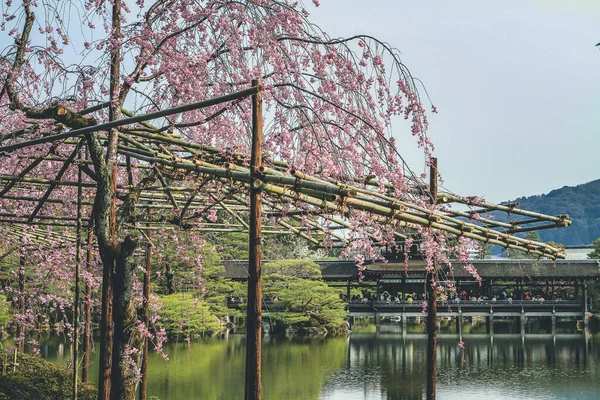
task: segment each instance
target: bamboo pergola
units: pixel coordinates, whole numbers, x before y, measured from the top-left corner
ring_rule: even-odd
[[[546,244],[525,239],[514,234],[533,230],[570,226],[568,215],[551,216],[520,209],[517,204],[498,205],[471,198],[433,191],[423,182],[409,178],[411,186],[407,193],[399,193],[390,182],[370,176],[366,179],[346,176],[334,176],[324,173],[308,174],[294,168],[283,161],[264,155],[260,149],[252,155],[212,147],[187,140],[184,132],[178,133],[151,124],[171,115],[243,99],[252,95],[254,100],[254,130],[262,124],[261,109],[256,99],[261,97],[261,85],[256,82],[251,88],[219,98],[138,116],[122,110],[127,117],[116,121],[23,139],[33,128],[0,134],[0,157],[18,154],[22,168],[11,174],[0,174],[0,223],[0,231],[17,239],[25,235],[46,246],[82,244],[83,227],[89,227],[96,184],[90,160],[85,156],[84,136],[96,131],[103,146],[107,146],[108,136],[101,133],[116,128],[119,137],[117,166],[122,172],[114,190],[122,211],[131,205],[127,200],[134,199],[135,211],[119,222],[121,230],[138,231],[151,245],[154,231],[173,229],[217,233],[238,232],[249,233],[256,246],[260,246],[260,234],[288,235],[292,234],[303,238],[313,247],[345,247],[352,244],[348,233],[357,227],[351,223],[351,217],[359,213],[367,216],[369,223],[360,229],[375,246],[382,245],[382,240],[371,227],[384,225],[399,241],[416,236],[421,226],[481,242],[523,252],[533,257],[556,259],[565,257],[564,251]],[[490,212],[502,212],[528,219],[502,222],[483,216]],[[109,105],[103,105],[78,112],[84,116]],[[469,211],[453,209],[451,204],[460,204]],[[143,180],[151,174],[154,178],[151,183]],[[31,152],[41,146],[45,152]],[[134,173],[141,183],[134,183]],[[252,363],[260,365],[260,357]],[[54,165],[51,171],[43,166]],[[259,207],[258,218],[255,207]]]
[[[295,234],[304,238],[312,245],[326,247],[333,242],[342,246],[348,244],[341,230],[350,228],[344,217],[356,210],[370,213],[374,223],[394,226],[399,240],[410,236],[417,224],[479,241],[525,252],[533,257],[564,258],[563,252],[546,244],[530,241],[513,234],[526,231],[570,226],[568,215],[551,216],[520,209],[515,204],[499,205],[443,193],[438,194],[438,202],[445,204],[464,204],[477,207],[469,211],[447,210],[435,210],[395,197],[389,186],[373,178],[360,183],[350,183],[326,176],[308,175],[290,168],[285,162],[266,159],[259,179],[251,179],[248,156],[243,154],[226,155],[217,149],[185,141],[166,133],[153,133],[129,127],[129,123],[122,123],[128,130],[120,135],[123,140],[117,152],[124,158],[139,160],[135,168],[142,170],[154,168],[162,175],[161,184],[147,187],[140,191],[137,204],[140,210],[153,209],[162,214],[156,214],[151,218],[142,214],[131,224],[125,223],[126,227],[144,230],[162,227],[180,227],[208,232],[248,232],[248,204],[246,195],[250,187],[260,189],[263,194],[263,209],[266,215],[276,221],[263,227],[265,234]],[[42,214],[43,204],[75,204],[75,200],[66,200],[52,197],[52,192],[59,187],[82,187],[93,190],[96,184],[89,178],[81,182],[57,178],[53,179],[35,176],[35,167],[43,161],[62,162],[65,169],[75,164],[85,166],[91,163],[85,160],[49,155],[45,157],[35,157],[27,167],[13,175],[0,175],[0,198],[21,204],[38,203],[31,213],[0,212],[0,223],[5,229],[25,225],[75,227],[77,217]],[[187,223],[208,209],[221,210],[237,223],[211,222],[207,220],[198,223]],[[494,211],[527,217],[530,219],[504,222],[477,216]],[[188,184],[177,185],[178,179],[184,180],[193,174],[195,183],[220,182],[221,189],[199,190]],[[38,144],[40,140],[6,145],[6,137],[0,144],[0,153]],[[75,136],[75,130],[65,134],[41,138],[47,141]],[[135,186],[122,184],[117,186],[117,194],[135,190]],[[182,210],[179,218],[167,218],[164,213],[174,210]],[[60,146],[77,147],[78,140],[66,140]],[[305,227],[291,226],[286,220],[304,221]],[[416,197],[424,195],[423,188],[415,187]],[[17,191],[29,191],[31,195],[11,195]],[[82,201],[84,209],[92,207],[92,201]],[[106,129],[108,124],[103,124],[96,129]],[[391,190],[382,193],[381,186]],[[173,183],[167,185],[165,176]],[[138,117],[133,122],[143,120]]]
[[[398,239],[406,239],[418,224],[482,242],[522,251],[534,257],[564,258],[563,252],[546,244],[527,240],[513,234],[526,231],[569,226],[571,222],[566,215],[552,216],[526,211],[519,208],[488,203],[476,204],[483,208],[470,211],[435,211],[379,192],[379,182],[372,180],[361,186],[338,182],[327,177],[312,176],[290,169],[283,163],[261,168],[261,179],[251,179],[247,158],[240,154],[232,162],[223,160],[219,153],[203,149],[206,161],[193,158],[198,155],[194,145],[182,145],[180,140],[165,136],[152,139],[154,146],[145,144],[143,148],[123,145],[119,146],[119,154],[145,162],[141,168],[153,165],[171,178],[179,173],[196,175],[197,183],[209,180],[221,182],[223,188],[199,193],[192,187],[171,185],[146,187],[139,195],[138,206],[141,210],[152,209],[162,213],[149,217],[141,213],[134,223],[126,223],[125,227],[146,230],[162,226],[170,229],[180,227],[208,232],[248,232],[248,203],[245,195],[250,187],[259,188],[263,194],[263,209],[267,217],[275,219],[274,223],[264,222],[263,233],[276,234],[293,233],[306,239],[311,245],[325,247],[333,242],[343,246],[347,244],[342,231],[351,227],[343,218],[355,210],[370,213],[374,223],[395,226]],[[50,226],[72,228],[77,224],[74,216],[45,215],[39,212],[45,203],[65,204],[69,201],[47,197],[1,195],[2,198],[21,203],[38,203],[32,213],[0,212],[0,225],[17,233],[22,225]],[[59,186],[77,186],[78,182],[72,181],[21,176],[17,175],[0,175],[0,188],[51,192]],[[231,217],[236,223],[203,221],[199,223],[187,223],[208,209],[219,210]],[[474,216],[495,210],[531,218],[523,221],[514,220],[508,223]],[[469,200],[442,193],[437,196],[441,203],[469,204]],[[286,220],[305,221],[314,233],[306,234],[307,227],[289,225]],[[179,218],[168,218],[163,212],[183,210]],[[117,193],[136,189],[126,185],[118,185]],[[93,182],[85,181],[80,185],[93,189]],[[141,137],[146,133],[129,131],[129,135]],[[90,209],[92,201],[83,201],[83,207]]]

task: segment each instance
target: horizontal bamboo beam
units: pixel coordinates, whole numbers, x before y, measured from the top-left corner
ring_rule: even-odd
[[[122,126],[143,122],[172,115],[195,110],[250,96],[258,93],[259,88],[256,86],[245,90],[231,94],[199,102],[176,107],[142,115],[104,123],[83,128],[70,130],[64,133],[47,136],[5,146],[0,146],[0,154],[36,145],[79,136],[99,131],[105,131]]]
[[[449,232],[458,236],[463,236],[483,242],[501,245],[504,247],[523,251],[541,256],[548,256],[552,258],[563,258],[565,254],[552,247],[541,243],[535,243],[545,248],[542,250],[536,250],[529,247],[531,242],[526,242],[522,239],[514,237],[506,238],[510,240],[500,240],[500,238],[488,237],[484,235],[466,232],[439,222],[434,222],[424,218],[411,215],[407,213],[396,214],[392,208],[369,204],[369,203],[359,199],[351,198],[345,199],[346,206],[337,205],[323,200],[312,198],[301,193],[294,192],[287,188],[281,188],[271,184],[266,183],[261,185],[261,189],[267,192],[276,193],[283,196],[292,198],[322,207],[327,207],[332,210],[336,210],[344,214],[348,213],[348,205],[360,210],[367,211],[397,219]]]
[[[505,212],[509,214],[517,214],[545,220],[555,222],[559,222],[568,219],[568,215],[554,216],[547,215],[540,213],[530,211],[504,205],[498,205],[486,202],[477,202],[477,206],[492,210],[496,210]],[[441,193],[438,196],[438,198],[447,198],[451,202],[459,203],[463,204],[470,205],[469,201],[449,194]]]

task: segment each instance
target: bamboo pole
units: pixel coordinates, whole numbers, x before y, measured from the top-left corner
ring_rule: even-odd
[[[78,219],[75,217],[69,217],[50,215],[40,215],[35,217],[35,218],[43,220],[71,221],[76,222]],[[27,219],[31,217],[31,214],[27,214],[5,213],[0,213],[0,217],[7,218],[23,218]],[[24,221],[29,223],[30,221]]]
[[[38,221],[30,222],[26,220],[18,220],[4,219],[0,218],[0,223],[5,223],[19,225],[33,225],[38,226],[36,225],[45,226],[70,227],[76,227],[76,224],[72,223],[47,222]]]
[[[449,232],[458,236],[463,236],[486,243],[498,244],[504,247],[523,251],[542,256],[547,256],[551,258],[564,258],[564,254],[555,249],[550,246],[540,243],[535,245],[542,245],[545,250],[534,250],[529,247],[531,242],[523,239],[514,237],[494,231],[490,236],[477,234],[466,231],[421,217],[416,216],[405,213],[395,213],[392,208],[372,204],[367,201],[354,198],[346,198],[343,204],[338,204],[309,196],[286,187],[279,187],[273,184],[264,183],[260,186],[263,191],[297,200],[338,212],[343,215],[347,215],[349,211],[349,207],[390,217],[390,220],[396,219],[402,221],[409,222]],[[507,240],[500,240],[503,236]],[[509,238],[513,242],[508,242]],[[518,244],[522,242],[523,246]]]
[[[246,229],[249,229],[249,226],[243,218],[230,207],[226,205],[223,201],[217,198],[214,194],[210,194],[210,197],[215,201],[230,215],[239,221],[242,226]]]
[[[20,183],[27,183],[45,185],[59,185],[76,187],[79,184],[75,181],[68,181],[62,180],[58,181],[51,179],[43,178],[25,177],[21,177],[9,175],[0,174],[0,181],[5,182],[9,182],[14,181]],[[91,182],[82,182],[82,187],[96,187],[96,184]]]
[[[262,396],[261,373],[262,312],[262,268],[261,205],[261,193],[260,188],[250,187],[250,224],[249,247],[249,267],[248,290],[246,358],[245,383],[245,400],[261,400]],[[256,179],[260,178],[259,169],[262,163],[262,126],[263,122],[262,115],[262,81],[253,81],[251,85],[258,87],[258,91],[252,98],[253,117],[252,122],[252,137],[251,170],[252,178]]]
[[[511,223],[505,223],[489,219],[483,217],[479,217],[478,222],[485,223],[488,227],[493,226],[510,229],[519,227]],[[453,210],[447,214],[453,217],[463,217],[473,219],[473,215],[472,214],[456,210]]]
[[[30,155],[23,155],[17,157],[20,159],[31,159],[35,160],[40,159],[40,161],[50,161],[65,162],[67,159],[67,157],[52,156],[38,157]],[[148,165],[142,164],[138,164],[131,167],[142,169],[151,169],[152,167]],[[93,162],[90,160],[78,160],[78,163],[84,165],[93,165]],[[120,167],[127,167],[127,162],[119,162],[116,164]]]
[[[343,195],[350,194],[355,190],[370,196],[378,197],[383,200],[376,200],[369,197],[361,196],[355,199],[345,196],[343,200],[345,204],[357,209],[381,215],[393,215],[396,220],[428,226],[475,239],[497,244],[510,248],[516,245],[524,247],[533,254],[555,257],[564,257],[549,245],[533,243],[526,240],[512,236],[506,233],[492,230],[488,228],[458,220],[443,214],[432,214],[429,210],[382,195],[375,192],[356,189],[346,185],[334,185],[318,178],[302,179],[308,177],[294,171],[298,179],[282,176],[282,172],[261,168],[265,172],[271,172],[275,174],[263,176],[263,180],[273,182],[271,188],[276,192],[281,191],[275,183],[282,184],[287,197],[295,196],[293,192],[286,189],[287,184],[293,185],[296,190],[311,197],[322,197],[321,190],[327,192],[337,192]],[[142,149],[127,147],[126,151],[121,151],[122,154],[134,156],[144,161],[161,163],[172,168],[192,171],[248,184],[251,175],[242,167],[236,167],[234,171],[230,169],[207,167],[208,163],[183,159],[172,161],[174,156],[155,152],[148,152]],[[184,191],[194,191],[190,188],[176,188],[169,186],[160,188],[167,193],[180,189]],[[336,198],[326,198],[331,205],[343,199]],[[334,205],[343,210],[344,206]],[[315,182],[324,186],[315,186]],[[381,218],[376,219],[381,223]]]
[[[537,231],[537,230],[553,228],[566,227],[570,226],[570,221],[562,221],[564,222],[559,222],[552,224],[548,224],[535,226],[523,227],[518,227],[511,229],[508,230],[507,233],[512,234],[522,232]]]
[[[20,201],[24,201],[35,202],[39,201],[39,197],[25,196],[2,195],[1,198]],[[54,199],[50,198],[46,200],[47,203],[62,204],[76,204],[76,201],[69,201],[61,199]],[[92,205],[94,202],[87,201],[83,201],[81,205]]]
[[[487,209],[496,210],[505,212],[509,214],[517,214],[531,217],[536,218],[541,218],[554,222],[559,222],[567,218],[567,215],[559,216],[551,216],[535,212],[520,209],[516,207],[512,207],[504,205],[498,205],[486,202],[477,202],[477,206],[486,208]],[[469,204],[468,200],[463,199],[449,194],[444,193],[437,195],[447,199],[447,202],[454,202],[464,204]]]

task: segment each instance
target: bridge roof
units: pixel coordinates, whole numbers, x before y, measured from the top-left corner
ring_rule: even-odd
[[[545,260],[521,260],[504,259],[500,260],[475,260],[471,262],[483,279],[511,279],[526,278],[535,280],[556,279],[600,279],[600,260],[561,260],[557,261]],[[426,272],[426,263],[421,260],[410,261],[407,269],[404,263],[390,262],[386,263],[376,262],[366,265],[363,274],[366,280],[381,278],[424,277]],[[324,280],[334,281],[358,279],[358,270],[353,261],[328,261],[314,261],[320,266]],[[248,260],[234,260],[232,261],[223,261],[222,264],[225,268],[224,276],[232,279],[241,280],[247,279]],[[454,279],[472,279],[471,275],[463,269],[462,263],[455,263],[451,261]],[[450,267],[446,265],[442,267],[446,273],[450,272]]]
[[[514,279],[519,277],[534,279],[595,279],[600,278],[600,264],[595,260],[562,260],[554,262],[550,260],[523,260],[504,259],[500,260],[475,260],[471,262],[483,279]],[[382,276],[407,272],[408,276],[425,274],[426,266],[424,261],[409,262],[409,266],[406,271],[404,263],[374,263],[366,266],[365,273]],[[463,269],[464,263],[451,262],[454,278],[470,278],[471,274]],[[449,265],[444,265],[443,270],[447,273],[451,273]]]

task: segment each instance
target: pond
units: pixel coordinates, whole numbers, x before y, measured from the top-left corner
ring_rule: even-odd
[[[296,399],[340,400],[345,399],[422,399],[425,391],[426,357],[427,338],[425,334],[355,333],[343,338],[282,338],[265,336],[263,342],[263,391],[265,400]],[[458,346],[458,337],[454,335],[440,335],[438,342],[438,399],[445,399],[596,399],[600,398],[600,339],[579,333],[552,335],[463,335],[464,350]],[[185,342],[172,342],[164,347],[169,357],[168,362],[153,352],[149,362],[149,395],[162,400],[204,399],[244,399],[245,336],[234,334],[224,338],[215,338]],[[41,351],[46,358],[65,365],[69,359],[69,351],[62,338],[55,337],[42,344]],[[91,377],[97,377],[97,362],[91,367]]]

